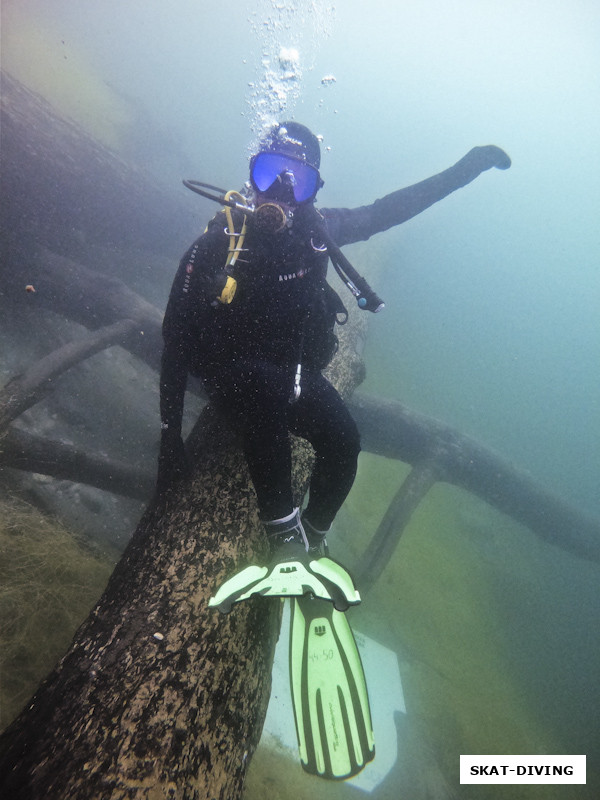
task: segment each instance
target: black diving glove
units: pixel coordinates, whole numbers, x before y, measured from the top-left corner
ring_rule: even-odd
[[[173,431],[166,428],[161,431],[160,447],[158,461],[157,490],[163,491],[171,486],[175,483],[189,477],[190,471],[181,434],[177,431]]]
[[[465,157],[470,163],[475,164],[482,172],[493,167],[503,170],[510,168],[511,164],[511,159],[502,149],[494,145],[473,147]]]

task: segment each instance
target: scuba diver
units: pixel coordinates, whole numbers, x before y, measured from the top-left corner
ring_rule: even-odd
[[[408,220],[490,168],[508,169],[511,159],[497,146],[476,147],[446,171],[358,208],[315,208],[315,198],[321,186],[319,140],[307,127],[293,121],[274,125],[250,161],[250,181],[240,193],[193,181],[184,181],[185,186],[224,205],[183,257],[174,281],[163,322],[164,347],[160,380],[161,434],[157,487],[160,492],[189,474],[181,432],[187,375],[200,377],[209,399],[240,438],[256,494],[260,516],[272,548],[269,563],[244,567],[219,586],[207,605],[227,614],[235,603],[255,595],[290,598],[290,683],[300,758],[304,770],[326,779],[343,780],[359,773],[376,755],[366,679],[355,640],[344,611],[361,599],[346,568],[327,556],[326,536],[354,481],[360,447],[359,432],[342,398],[322,373],[337,349],[334,326],[348,318],[344,303],[326,280],[329,260],[362,309],[378,312],[384,304],[344,256],[339,246],[363,240]],[[310,441],[315,453],[307,506],[301,513],[293,499],[290,432]]]
[[[250,179],[243,191],[216,197],[202,190],[210,185],[184,181],[188,187],[225,204],[182,258],[172,288],[163,323],[164,346],[160,380],[161,436],[157,484],[160,492],[189,473],[180,429],[188,374],[200,377],[208,397],[241,438],[262,521],[271,544],[272,558],[267,566],[245,568],[222,586],[211,603],[223,611],[250,595],[311,594],[332,601],[339,611],[360,600],[348,572],[325,554],[327,532],[354,482],[360,445],[359,432],[341,396],[322,374],[336,350],[335,323],[344,323],[347,312],[341,299],[325,280],[329,258],[355,296],[360,307],[376,312],[384,305],[339,251],[340,246],[363,240],[410,219],[490,168],[507,169],[511,163],[506,153],[495,145],[476,147],[444,172],[358,208],[315,208],[315,199],[321,186],[319,140],[308,128],[294,121],[274,125],[250,161]],[[307,504],[301,513],[292,495],[290,432],[308,440],[316,452]],[[293,571],[297,589],[290,588]]]

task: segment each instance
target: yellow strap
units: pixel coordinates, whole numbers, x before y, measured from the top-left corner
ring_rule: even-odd
[[[229,235],[229,244],[228,259],[226,263],[226,267],[233,267],[242,248],[246,231],[246,216],[244,215],[242,227],[239,233],[235,232],[233,218],[232,210],[229,206],[225,206],[225,211],[227,222],[227,232]],[[245,205],[247,200],[237,191],[232,190],[226,193],[225,198],[227,201],[232,199]]]
[[[227,260],[225,265],[226,269],[233,268],[242,249],[246,231],[246,215],[244,215],[242,227],[239,233],[235,232],[232,210],[229,206],[224,206],[227,222],[227,227],[226,231],[229,236],[229,247]],[[219,302],[226,304],[230,304],[234,297],[237,287],[237,281],[229,274],[225,286],[218,298]],[[233,190],[226,193],[225,197],[226,201],[232,199],[245,205],[247,200],[238,192]]]

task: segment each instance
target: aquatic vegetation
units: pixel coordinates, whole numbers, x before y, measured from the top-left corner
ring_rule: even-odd
[[[104,588],[114,565],[114,555],[94,551],[55,520],[47,517],[22,501],[10,498],[0,501],[0,728],[4,728],[17,714],[45,676],[66,650],[76,628],[84,619]]]

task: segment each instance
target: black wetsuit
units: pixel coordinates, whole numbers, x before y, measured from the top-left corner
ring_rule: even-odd
[[[227,224],[223,212],[219,213],[185,255],[175,277],[163,325],[165,345],[161,373],[161,416],[164,441],[180,436],[184,396],[188,373],[200,376],[211,400],[218,404],[241,435],[262,518],[269,521],[288,515],[293,509],[289,431],[309,440],[315,449],[316,458],[306,516],[317,529],[327,529],[353,484],[360,445],[357,429],[339,394],[320,373],[327,360],[334,298],[325,281],[328,257],[319,238],[312,211],[297,209],[292,227],[274,235],[260,232],[250,224],[235,270],[237,290],[229,306],[215,301],[223,285],[229,239],[224,230]],[[392,193],[370,205],[352,209],[321,209],[330,237],[340,246],[362,240],[409,219],[458,188],[465,185],[490,166],[498,166],[499,149],[492,146],[474,149],[453,167],[418,184]],[[290,402],[297,363],[302,362],[301,394],[297,402]],[[159,464],[159,482],[169,475],[169,444],[164,446]]]

